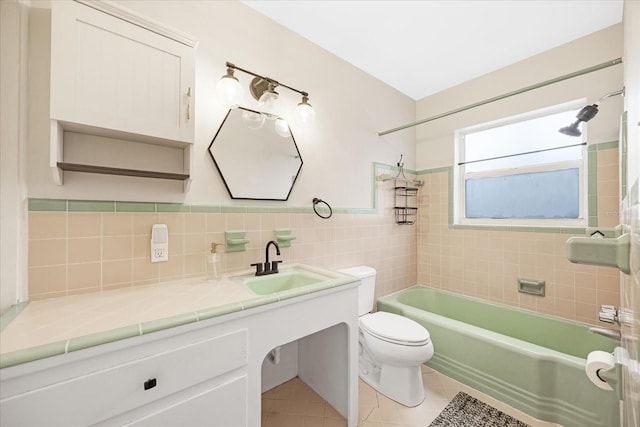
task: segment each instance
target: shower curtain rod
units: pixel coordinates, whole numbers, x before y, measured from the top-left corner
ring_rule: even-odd
[[[516,95],[579,76],[610,67],[622,63],[621,57],[577,71],[554,78],[510,92],[462,107],[423,119],[378,133],[378,136],[382,136],[442,118],[480,106],[507,98]]]

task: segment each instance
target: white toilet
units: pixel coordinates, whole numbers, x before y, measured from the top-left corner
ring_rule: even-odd
[[[388,312],[370,312],[374,304],[376,270],[367,266],[358,266],[338,270],[339,272],[357,277],[362,281],[359,290],[359,375],[365,382],[384,395],[410,408],[419,405],[425,398],[420,366],[433,356],[434,348],[428,332],[423,326],[408,318]]]

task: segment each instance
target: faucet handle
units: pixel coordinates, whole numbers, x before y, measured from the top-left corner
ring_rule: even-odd
[[[250,266],[255,266],[256,268],[256,275],[259,275],[263,270],[263,268],[262,263],[252,263],[254,264],[250,264]]]
[[[278,264],[283,262],[280,260],[276,260],[278,261],[272,261],[271,266],[271,271],[273,271],[275,273],[279,272],[278,271]]]
[[[598,317],[601,322],[609,323],[611,324],[618,323],[618,309],[611,305],[602,305],[600,310],[598,314]]]

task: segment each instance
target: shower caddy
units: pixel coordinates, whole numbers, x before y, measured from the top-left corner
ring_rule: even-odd
[[[399,171],[395,177],[391,177],[383,178],[383,181],[394,180],[394,200],[395,222],[400,225],[411,225],[415,223],[417,215],[417,200],[418,186],[423,186],[423,181],[419,180],[410,180],[406,178],[403,168],[402,154],[397,164]]]

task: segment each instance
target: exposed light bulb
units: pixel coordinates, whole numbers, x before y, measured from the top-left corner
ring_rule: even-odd
[[[216,95],[220,103],[227,108],[236,108],[242,103],[244,95],[243,90],[237,78],[233,76],[233,69],[229,68],[228,67],[226,75],[222,76],[216,86]]]
[[[277,118],[276,109],[276,102],[279,97],[279,93],[275,92],[273,84],[269,81],[268,89],[259,97],[258,103],[260,110],[265,114],[268,119],[274,120]]]
[[[252,111],[248,110],[244,110],[242,116],[242,121],[248,128],[252,130],[256,130],[261,129],[265,122],[265,116],[257,112]]]
[[[295,113],[297,119],[300,123],[304,125],[308,125],[312,124],[315,120],[315,111],[312,106],[308,102],[308,97],[303,95],[302,102],[300,102],[296,108]]]
[[[274,125],[276,133],[280,136],[286,138],[291,136],[290,130],[287,121],[281,118],[277,118],[275,121]]]

